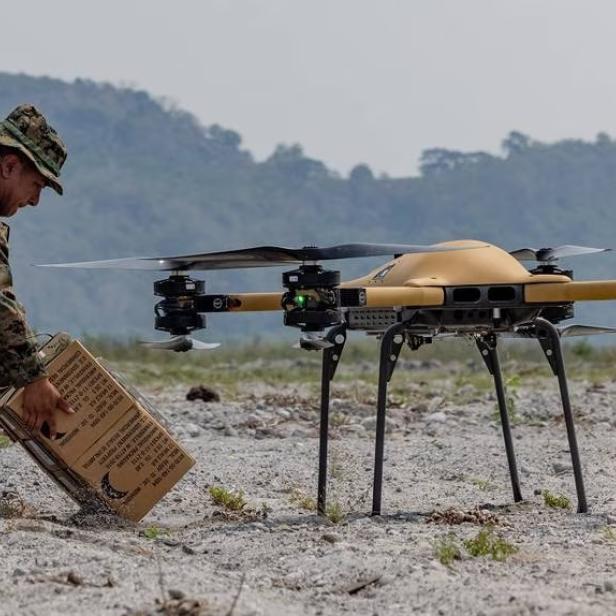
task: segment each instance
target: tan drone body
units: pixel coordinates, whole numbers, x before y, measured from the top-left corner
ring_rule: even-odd
[[[365,276],[341,283],[342,288],[366,288],[366,308],[377,308],[401,306],[426,307],[444,305],[444,287],[455,287],[485,285],[524,285],[524,300],[528,303],[566,303],[582,300],[616,300],[616,280],[594,281],[573,281],[567,276],[559,274],[532,274],[515,258],[499,247],[476,240],[459,240],[441,243],[436,245],[463,248],[468,250],[443,252],[404,254],[373,270]],[[264,311],[281,309],[281,293],[263,293],[231,294],[235,301],[232,311]]]

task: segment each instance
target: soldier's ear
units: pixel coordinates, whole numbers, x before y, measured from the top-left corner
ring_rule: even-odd
[[[8,179],[17,172],[21,169],[21,161],[18,155],[12,154],[6,154],[0,158],[0,176],[4,179]]]

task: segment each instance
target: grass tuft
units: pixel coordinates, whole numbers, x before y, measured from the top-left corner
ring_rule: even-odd
[[[495,487],[493,483],[492,484],[491,478],[487,479],[475,478],[470,478],[470,482],[474,485],[481,491],[487,491]]]
[[[304,510],[309,511],[316,511],[317,507],[316,499],[305,494],[302,490],[298,488],[294,488],[291,493],[289,497],[290,502],[295,505]]]
[[[434,554],[441,564],[447,567],[451,567],[454,560],[459,560],[463,557],[455,533],[451,532],[446,535],[436,540],[434,544]]]
[[[464,541],[464,546],[468,552],[472,557],[489,556],[496,561],[505,561],[509,556],[518,552],[518,548],[502,537],[496,534],[492,528],[484,528],[474,537]]]
[[[208,491],[212,500],[215,505],[222,506],[225,510],[237,512],[242,511],[248,502],[245,500],[243,491],[232,492],[221,486],[211,486]]]
[[[558,509],[570,509],[571,505],[569,498],[563,495],[552,494],[549,490],[543,490],[543,496],[545,505],[551,508]]]
[[[616,529],[610,526],[606,525],[607,526],[604,526],[602,530],[605,540],[612,543],[616,542]]]
[[[336,501],[328,505],[325,512],[326,517],[334,524],[338,524],[344,521],[346,517],[346,514],[343,509],[340,503]]]
[[[17,492],[9,491],[3,491],[0,497],[0,518],[16,518],[25,517],[32,512],[21,496]]]
[[[141,532],[142,536],[150,540],[155,540],[160,538],[168,534],[166,530],[155,526],[150,526]]]
[[[7,436],[3,434],[0,434],[0,449],[2,449],[10,447],[13,443],[13,441]]]

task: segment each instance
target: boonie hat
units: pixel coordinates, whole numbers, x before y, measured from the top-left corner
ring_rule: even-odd
[[[20,150],[35,166],[40,173],[47,179],[50,186],[59,194],[63,195],[63,188],[59,180],[60,171],[67,157],[67,148],[56,132],[47,122],[45,118],[35,106],[26,104],[19,106],[12,111],[4,121],[0,122],[0,144]]]

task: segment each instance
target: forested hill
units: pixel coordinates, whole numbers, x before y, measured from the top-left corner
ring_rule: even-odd
[[[18,293],[30,311],[30,319],[39,329],[118,334],[151,332],[151,275],[137,272],[80,272],[69,270],[42,270],[29,267],[30,263],[96,259],[133,255],[178,254],[262,244],[300,245],[363,241],[427,243],[457,238],[475,238],[490,241],[509,249],[570,243],[616,247],[616,141],[602,133],[592,142],[566,140],[546,145],[514,131],[505,137],[500,157],[481,152],[464,153],[441,149],[426,150],[421,159],[421,176],[404,178],[375,177],[368,167],[359,163],[346,178],[304,154],[299,145],[280,145],[267,160],[258,163],[242,146],[240,134],[214,123],[203,126],[192,116],[139,91],[79,80],[71,83],[50,79],[0,73],[0,114],[3,118],[15,105],[30,101],[41,108],[66,141],[70,152],[63,177],[66,190],[64,199],[46,193],[39,208],[21,213],[11,220],[12,258]],[[271,289],[279,287],[280,269],[255,272],[219,272],[208,275],[208,291]],[[262,332],[258,324],[278,322],[279,318],[223,316],[213,319],[210,339],[234,331]],[[616,277],[616,256],[584,256],[565,264],[576,266],[576,276]],[[581,315],[616,324],[616,302]],[[344,264],[343,274],[355,275],[374,262]]]

